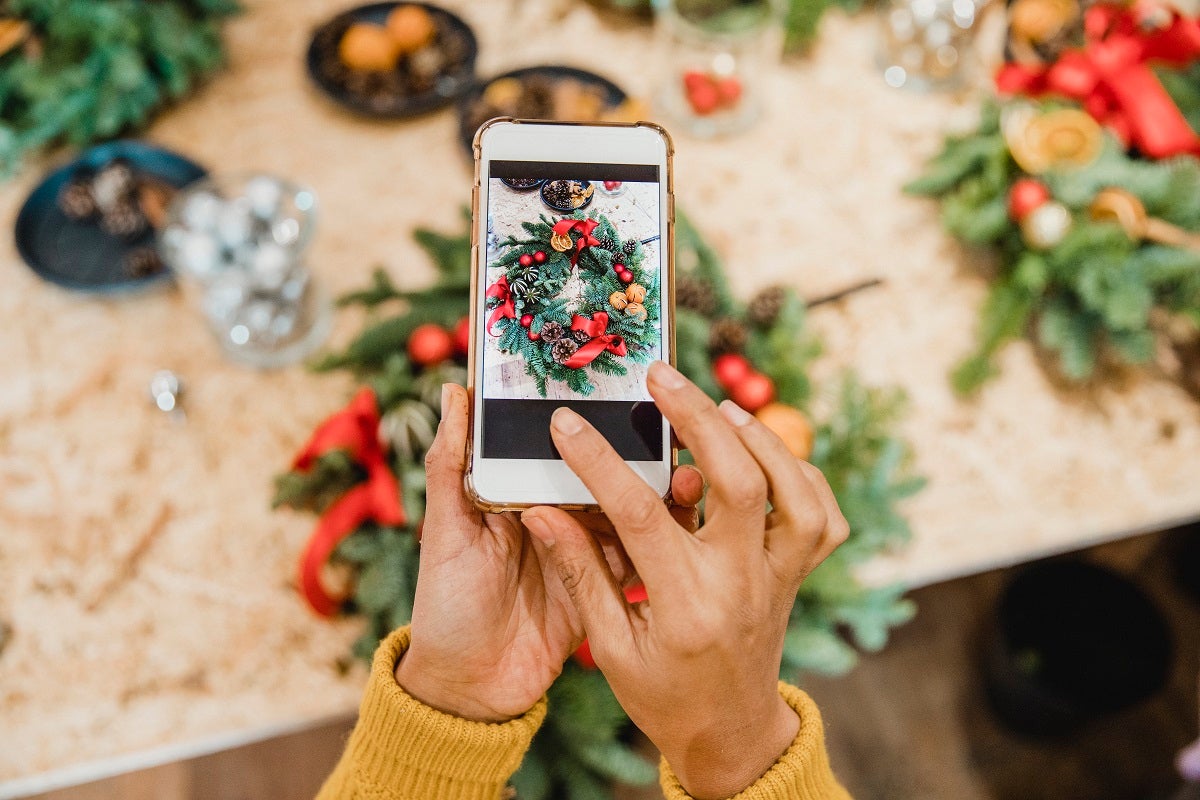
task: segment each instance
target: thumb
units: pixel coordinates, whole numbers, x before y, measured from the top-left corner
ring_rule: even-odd
[[[433,443],[427,453],[425,461],[427,486],[426,521],[424,542],[429,533],[433,533],[436,540],[438,532],[451,527],[460,528],[464,520],[477,513],[466,494],[463,482],[465,466],[467,436],[469,427],[466,391],[458,385],[447,383],[442,386],[442,417]]]
[[[577,611],[589,640],[596,663],[603,668],[607,653],[628,652],[627,642],[632,635],[627,603],[598,543],[588,530],[562,509],[542,506],[527,510],[522,515],[522,521],[532,536],[546,548],[552,565]]]
[[[1190,782],[1200,782],[1200,740],[1197,740],[1178,754],[1177,761],[1177,768],[1184,779]]]

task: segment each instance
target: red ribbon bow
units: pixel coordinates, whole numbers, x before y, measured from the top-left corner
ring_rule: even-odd
[[[489,317],[487,323],[487,329],[490,335],[495,336],[500,335],[493,330],[494,324],[502,318],[515,318],[516,314],[513,300],[506,276],[502,276],[486,290],[487,298],[497,298],[501,301],[501,305],[497,306]]]
[[[1136,11],[1112,5],[1095,5],[1085,13],[1085,46],[1064,52],[1057,62],[1045,68],[1010,63],[1002,66],[995,79],[1001,93],[1060,94],[1082,102],[1091,116],[1112,129],[1121,139],[1136,146],[1146,156],[1157,159],[1185,153],[1200,154],[1200,136],[1190,128],[1187,121],[1149,67],[1149,61],[1181,67],[1200,57],[1200,21],[1174,14],[1171,25],[1150,34],[1140,29]]]
[[[406,514],[400,499],[400,488],[386,461],[384,450],[378,439],[379,416],[375,396],[369,388],[361,389],[347,407],[331,416],[320,425],[293,462],[293,469],[308,471],[320,456],[332,450],[345,449],[367,472],[366,480],[348,491],[325,511],[308,541],[300,561],[299,578],[301,592],[314,611],[323,616],[334,616],[345,597],[332,597],[320,583],[320,571],[340,541],[368,520],[373,519],[384,525],[400,526],[406,524]]]
[[[564,219],[552,226],[553,234],[562,235],[568,234],[573,230],[579,231],[581,235],[575,242],[575,248],[570,257],[572,267],[576,266],[579,256],[585,248],[599,245],[600,241],[591,234],[599,224],[595,219],[580,220],[570,219]]]
[[[618,356],[624,356],[628,353],[622,336],[605,334],[609,318],[606,312],[596,312],[591,319],[581,315],[575,315],[572,320],[571,330],[583,331],[593,338],[581,347],[569,358],[563,362],[564,366],[571,368],[580,368],[590,363],[606,350]]]

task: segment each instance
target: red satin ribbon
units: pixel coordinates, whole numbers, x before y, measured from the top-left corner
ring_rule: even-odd
[[[379,416],[375,396],[369,388],[363,388],[347,407],[331,416],[320,425],[293,462],[293,469],[309,470],[320,456],[332,450],[345,449],[367,471],[366,481],[348,491],[321,516],[303,551],[299,567],[299,583],[302,594],[315,612],[323,616],[334,616],[345,597],[332,597],[320,583],[320,571],[340,541],[368,520],[376,520],[382,524],[399,526],[406,524],[406,514],[400,499],[400,488],[387,463],[383,448],[378,439]]]
[[[586,247],[600,245],[599,240],[591,234],[599,224],[595,219],[582,220],[564,219],[552,226],[553,233],[557,235],[564,235],[574,230],[579,231],[581,235],[575,242],[575,248],[570,257],[570,262],[573,267],[577,265],[578,257]]]
[[[516,318],[515,308],[506,276],[501,276],[496,282],[487,289],[486,296],[490,298],[498,298],[502,304],[494,309],[487,322],[487,330],[491,336],[500,336],[493,329],[494,324],[502,318]]]
[[[596,312],[591,319],[581,315],[575,315],[572,320],[571,330],[583,331],[593,338],[577,350],[570,358],[563,362],[564,366],[571,368],[580,368],[590,363],[606,350],[618,356],[624,356],[628,353],[622,336],[605,334],[609,318],[606,312]]]
[[[1082,102],[1090,115],[1109,127],[1126,142],[1135,145],[1146,156],[1157,159],[1187,153],[1200,155],[1200,139],[1149,67],[1150,61],[1180,67],[1200,58],[1200,21],[1175,14],[1171,26],[1149,34],[1140,29],[1135,11],[1112,5],[1095,5],[1085,13],[1085,46],[1064,52],[1057,62],[1045,68],[1011,63],[1002,66],[995,79],[1001,93],[1060,94]]]

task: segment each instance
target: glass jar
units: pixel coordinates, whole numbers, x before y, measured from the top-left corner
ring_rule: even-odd
[[[303,258],[315,226],[316,196],[311,190],[270,175],[256,174],[237,177],[217,177],[194,184],[178,195],[171,206],[159,243],[165,260],[197,294],[201,310],[225,352],[234,360],[260,368],[280,367],[301,361],[323,343],[331,327],[331,304],[315,282]]]
[[[882,41],[878,60],[885,80],[890,86],[929,90],[951,90],[961,88],[971,77],[971,70],[976,66],[974,44],[984,0],[889,0],[881,5]]]
[[[767,74],[780,58],[783,40],[784,0],[656,0],[657,22],[666,55],[666,70],[657,98],[662,110],[681,127],[696,136],[711,137],[734,133],[750,127],[762,114]]]

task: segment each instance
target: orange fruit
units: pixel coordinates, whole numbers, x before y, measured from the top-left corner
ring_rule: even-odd
[[[432,41],[436,32],[436,25],[430,13],[422,7],[414,5],[401,5],[390,11],[386,21],[386,28],[401,53],[405,54],[413,52],[423,47]]]
[[[381,26],[364,23],[355,23],[349,27],[339,42],[339,57],[346,66],[354,70],[363,71],[387,71],[395,68],[399,54],[397,46],[388,32]]]

